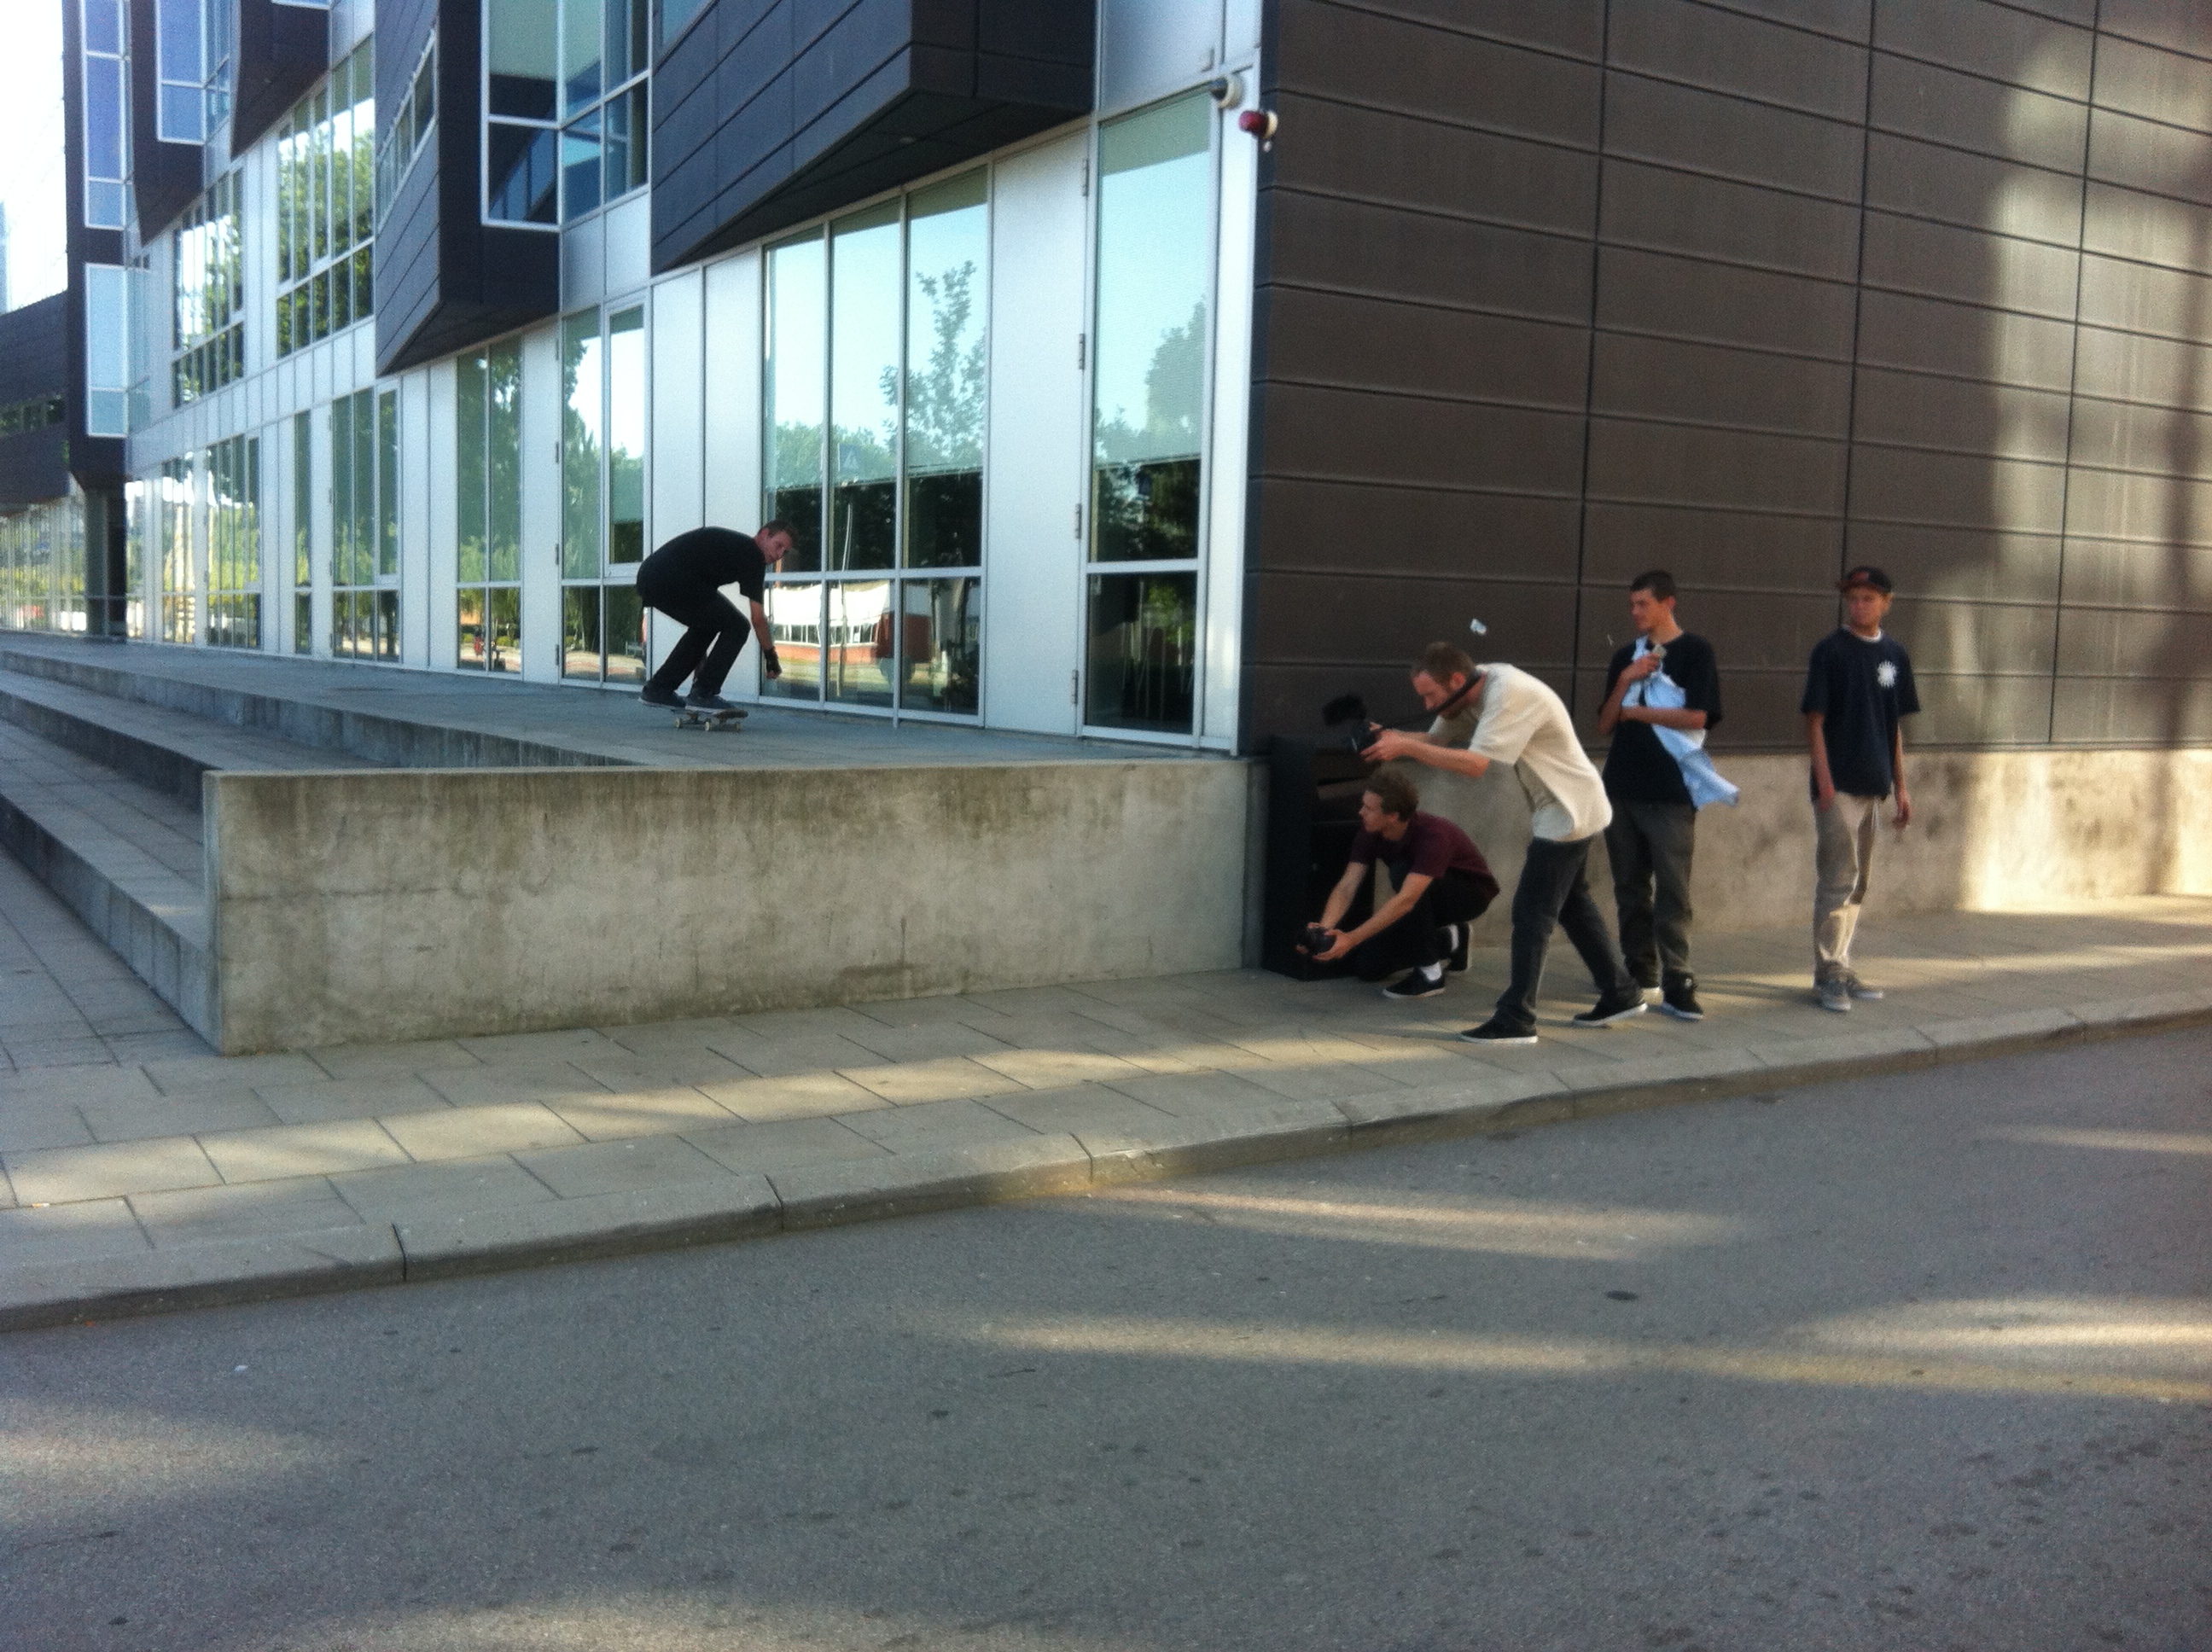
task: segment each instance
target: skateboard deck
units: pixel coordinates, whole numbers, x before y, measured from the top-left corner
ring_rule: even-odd
[[[734,730],[738,728],[748,714],[744,708],[721,712],[708,712],[686,708],[670,708],[675,716],[675,726],[679,729],[690,727],[703,730]]]

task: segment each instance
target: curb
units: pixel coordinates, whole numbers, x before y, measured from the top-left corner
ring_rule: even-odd
[[[0,1332],[447,1278],[757,1237],[1247,1166],[1881,1076],[1960,1062],[2212,1024],[2212,989],[1948,1022],[1927,1027],[1671,1056],[1641,1066],[1633,1083],[1535,1072],[1461,1084],[1188,1117],[1139,1137],[1104,1130],[990,1143],[933,1154],[833,1162],[716,1182],[244,1241],[187,1245],[52,1264],[0,1268]]]

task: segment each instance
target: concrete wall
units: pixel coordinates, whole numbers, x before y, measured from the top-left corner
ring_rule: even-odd
[[[2212,894],[2212,837],[2193,824],[2212,816],[2212,751],[2112,750],[1907,752],[1916,818],[1905,833],[1882,832],[1869,902],[1869,913],[2050,908],[2074,900],[2151,893]],[[1805,759],[1793,754],[1721,756],[1721,769],[1743,789],[1741,804],[1700,812],[1694,891],[1698,928],[1710,932],[1806,924],[1809,938],[1814,839]],[[1416,776],[1425,807],[1457,821],[1483,848],[1506,892],[1477,927],[1477,944],[1504,944],[1510,930],[1507,909],[1528,836],[1528,811],[1512,774],[1494,768],[1479,782],[1426,770]],[[1592,857],[1593,890],[1610,918],[1612,884],[1601,843]]]
[[[220,976],[219,1047],[230,1052],[573,1027],[1055,982],[1233,968],[1243,960],[1255,770],[1237,762],[1166,761],[822,770],[405,771],[304,774],[211,773],[205,793],[213,943]]]

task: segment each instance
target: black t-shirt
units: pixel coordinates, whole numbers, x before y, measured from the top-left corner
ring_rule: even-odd
[[[1437,878],[1452,870],[1465,871],[1486,888],[1494,900],[1498,889],[1480,851],[1460,828],[1448,820],[1416,810],[1402,835],[1395,842],[1363,829],[1356,834],[1347,859],[1348,864],[1372,865],[1379,857],[1389,870],[1394,884],[1401,887],[1409,872]]]
[[[1886,798],[1893,788],[1893,751],[1899,720],[1920,710],[1909,659],[1905,648],[1886,635],[1870,642],[1840,627],[1817,645],[1812,654],[1800,711],[1820,714],[1831,777],[1838,793],[1867,798]]]
[[[1606,793],[1615,801],[1688,805],[1692,803],[1678,763],[1659,740],[1652,724],[1625,719],[1615,725],[1603,770]],[[1662,671],[1685,691],[1684,709],[1705,712],[1708,731],[1722,721],[1719,678],[1714,650],[1705,640],[1686,630],[1665,645]],[[1633,644],[1618,649],[1610,661],[1603,690],[1607,700],[1633,657]]]
[[[735,583],[751,601],[763,600],[767,562],[753,538],[726,528],[706,526],[679,533],[653,551],[641,566],[638,579],[641,586],[657,583],[718,589]]]

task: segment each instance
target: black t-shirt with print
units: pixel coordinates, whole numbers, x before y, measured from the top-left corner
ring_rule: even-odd
[[[1841,627],[1817,644],[1811,657],[1801,712],[1823,714],[1823,732],[1831,777],[1838,793],[1868,798],[1886,798],[1893,788],[1893,750],[1900,719],[1918,713],[1919,707],[1909,657],[1904,648],[1887,634],[1869,641]]]
[[[1653,725],[1626,718],[1615,724],[1603,770],[1606,793],[1613,801],[1690,805],[1692,801],[1677,762],[1659,739]],[[1711,646],[1704,638],[1686,631],[1664,646],[1663,672],[1685,691],[1684,709],[1705,712],[1708,731],[1721,722],[1722,712],[1717,659]],[[1636,652],[1632,644],[1617,650],[1609,665],[1603,691],[1607,700]]]

